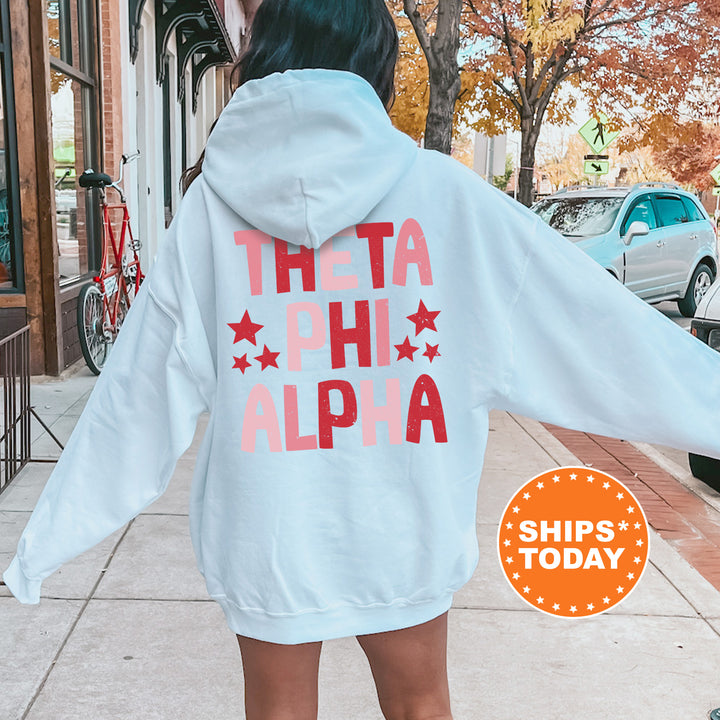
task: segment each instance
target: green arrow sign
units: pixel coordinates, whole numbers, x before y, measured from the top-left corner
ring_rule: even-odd
[[[590,119],[580,128],[579,133],[584,140],[592,149],[594,154],[598,154],[612,143],[619,136],[619,131],[612,131],[607,128],[609,121],[605,113],[599,112],[597,116]]]
[[[720,165],[719,163],[710,173],[711,177],[712,177],[716,184],[716,185],[720,185]]]
[[[609,173],[609,160],[584,160],[584,175],[604,175]]]

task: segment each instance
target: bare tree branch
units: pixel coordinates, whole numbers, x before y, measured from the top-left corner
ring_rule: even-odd
[[[522,105],[513,94],[513,93],[504,86],[501,81],[493,78],[493,82],[509,99],[518,112],[519,114],[522,110]]]
[[[426,25],[418,9],[416,0],[403,0],[403,4],[404,10],[410,20],[422,49],[429,63],[435,63],[435,59]]]

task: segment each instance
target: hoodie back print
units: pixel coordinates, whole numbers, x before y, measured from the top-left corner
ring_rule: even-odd
[[[190,499],[190,532],[199,568],[234,633],[274,642],[297,643],[397,629],[428,621],[450,608],[454,592],[469,580],[479,558],[475,524],[478,485],[487,440],[489,408],[497,407],[576,429],[671,445],[719,457],[720,361],[715,353],[623,288],[586,255],[458,162],[423,149],[394,128],[370,84],[344,71],[291,70],[246,83],[235,92],[208,140],[202,173],[189,188],[81,418],[37,505],[4,578],[18,600],[37,603],[42,580],[70,558],[91,547],[143,510],[165,491],[178,458],[190,444],[200,412],[210,411],[208,427],[198,452]],[[89,480],[92,448],[120,431],[133,451],[112,450],[107,478]],[[142,380],[129,388],[122,380],[140,373]],[[678,365],[692,370],[679,380]]]

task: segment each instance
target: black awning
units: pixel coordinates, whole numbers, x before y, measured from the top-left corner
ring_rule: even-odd
[[[157,83],[163,83],[165,68],[165,57],[170,36],[175,32],[177,49],[178,100],[182,100],[185,92],[185,72],[190,62],[192,81],[192,106],[195,113],[200,82],[206,70],[213,66],[229,64],[235,61],[236,54],[221,15],[214,0],[155,0],[156,70]],[[138,51],[138,34],[145,0],[129,0],[130,42],[130,59],[135,62]]]

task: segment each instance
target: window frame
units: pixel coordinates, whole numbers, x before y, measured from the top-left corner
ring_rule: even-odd
[[[649,201],[655,220],[656,228],[650,228],[650,232],[661,227],[658,220],[658,214],[651,194],[648,193],[634,197],[631,202],[620,226],[620,236],[623,237],[627,234],[627,223],[636,206],[642,202]]]
[[[86,164],[90,167],[101,168],[102,129],[100,122],[100,82],[96,79],[99,74],[99,55],[100,49],[98,8],[94,0],[68,0],[77,4],[78,29],[78,57],[74,59],[76,64],[70,64],[49,52],[49,68],[58,72],[79,83],[82,89],[83,97],[81,108]],[[86,190],[87,234],[87,247],[88,269],[78,275],[59,279],[60,289],[66,288],[95,275],[101,262],[102,228],[102,216],[99,191],[96,189]],[[73,27],[64,31],[72,33]],[[60,33],[64,32],[61,22]]]
[[[11,247],[14,254],[13,287],[0,288],[2,294],[22,294],[26,292],[25,279],[21,213],[17,131],[15,107],[9,0],[0,0],[0,54],[2,58],[2,88],[4,92],[3,103],[5,110],[4,135],[6,158],[6,185],[8,189],[8,206],[10,217]]]
[[[689,223],[690,222],[685,205],[681,196],[673,193],[665,192],[652,195],[655,208],[656,218],[660,223],[658,227],[663,228],[671,228],[677,225],[681,226]],[[659,209],[659,199],[671,199],[679,201],[685,214],[686,220],[676,223],[666,224],[662,222],[662,216]]]
[[[682,200],[688,214],[688,223],[698,222],[706,220],[706,219],[698,203],[692,198],[685,196],[680,196]],[[690,213],[688,211],[688,206],[692,207],[698,217],[694,219],[690,217]]]

